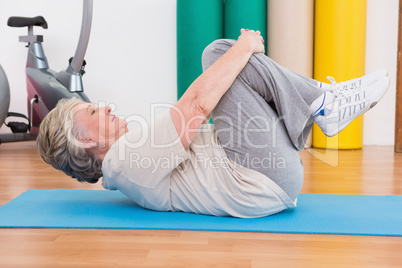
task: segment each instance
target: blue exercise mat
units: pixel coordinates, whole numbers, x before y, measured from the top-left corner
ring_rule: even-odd
[[[289,209],[274,215],[262,218],[246,219],[198,215],[190,213],[172,212],[157,212],[144,209],[137,206],[129,199],[118,191],[94,190],[29,190],[8,203],[0,207],[0,227],[25,228],[94,228],[117,229],[158,229],[181,230],[230,231],[254,232],[298,233],[396,236],[402,236],[402,196],[335,195],[311,194],[301,194],[298,199],[298,207],[294,209]]]

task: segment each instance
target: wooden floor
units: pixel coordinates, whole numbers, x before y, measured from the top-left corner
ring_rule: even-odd
[[[281,234],[256,233],[173,231],[137,230],[86,230],[64,229],[0,229],[0,267],[148,267],[206,267],[210,266],[227,267],[402,267],[402,237],[347,236],[331,235]],[[366,146],[363,150],[347,151],[305,151],[301,153],[305,168],[305,181],[302,193],[392,195],[402,195],[402,154],[395,154],[392,147],[384,147]],[[41,162],[37,156],[33,142],[0,145],[0,205],[4,204],[28,189],[52,189],[56,188],[81,189],[101,189],[101,185],[86,185],[78,183]]]

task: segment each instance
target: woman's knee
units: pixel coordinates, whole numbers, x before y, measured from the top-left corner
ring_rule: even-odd
[[[235,40],[225,39],[218,39],[213,42],[207,46],[204,50],[202,54],[202,66],[204,71],[210,66],[226,52],[237,42]]]

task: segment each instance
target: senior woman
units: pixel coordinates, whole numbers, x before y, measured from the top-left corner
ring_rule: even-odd
[[[179,211],[220,216],[249,217],[262,217],[296,206],[297,198],[303,184],[303,167],[298,151],[302,150],[313,122],[317,123],[327,136],[333,136],[343,129],[355,118],[373,107],[385,93],[389,84],[386,71],[380,70],[360,78],[341,83],[326,84],[299,75],[277,64],[264,54],[264,41],[259,31],[242,30],[238,40],[216,40],[204,50],[202,61],[204,73],[194,81],[177,103],[154,120],[149,128],[136,128],[128,130],[126,121],[111,114],[111,107],[100,107],[74,99],[60,101],[56,108],[50,112],[41,124],[37,144],[42,160],[82,182],[96,183],[101,177],[104,189],[120,191],[144,208],[160,211]],[[204,124],[211,114],[215,124]]]

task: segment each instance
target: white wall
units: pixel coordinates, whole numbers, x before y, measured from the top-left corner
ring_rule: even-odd
[[[94,5],[93,29],[86,58],[87,62],[87,73],[84,77],[85,91],[92,101],[116,105],[115,114],[122,115],[142,114],[147,118],[150,113],[149,107],[151,103],[160,102],[174,103],[176,99],[176,0],[118,0],[113,2],[104,0],[95,0]],[[49,30],[36,29],[36,32],[44,35],[44,46],[51,68],[55,70],[65,69],[67,61],[74,53],[80,29],[82,4],[81,0],[34,0],[7,0],[2,2],[0,10],[0,62],[7,73],[11,89],[11,111],[26,113],[26,96],[24,67],[26,58],[26,49],[23,43],[18,43],[18,35],[25,35],[25,29],[10,28],[6,26],[7,17],[15,15],[22,16],[44,15],[49,24]],[[398,0],[368,0],[366,72],[379,68],[388,68],[391,81],[390,90],[376,108],[365,115],[364,144],[393,145],[394,139],[395,96],[397,38]],[[1,132],[8,131],[2,127]]]

